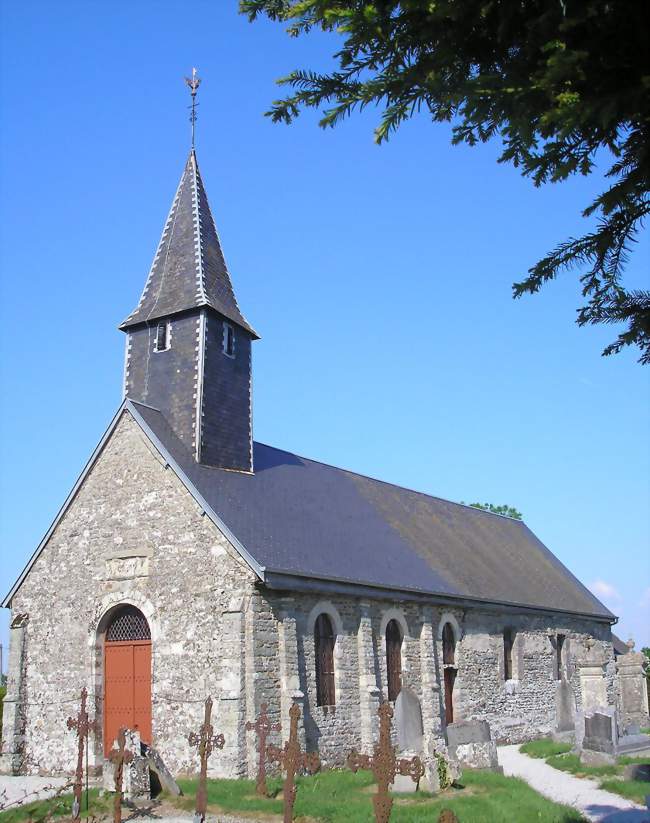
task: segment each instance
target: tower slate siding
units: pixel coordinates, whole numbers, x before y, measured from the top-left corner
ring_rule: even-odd
[[[224,320],[208,310],[205,322],[205,341],[203,371],[203,386],[201,408],[201,429],[200,462],[207,465],[245,471],[252,471],[251,388],[251,338],[242,328],[235,327],[235,342],[234,357],[227,356],[223,350]]]
[[[170,322],[170,347],[164,351],[154,351],[156,324],[128,330],[127,367],[125,386],[126,394],[130,398],[160,409],[180,439],[190,452],[194,453],[197,399],[196,392],[198,369],[198,339],[200,323],[198,312],[185,315],[175,315]]]

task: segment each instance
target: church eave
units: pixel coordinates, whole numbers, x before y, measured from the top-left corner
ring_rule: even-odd
[[[465,595],[459,595],[408,588],[396,588],[375,583],[371,584],[362,581],[354,582],[341,578],[310,576],[299,575],[283,570],[277,570],[265,567],[264,581],[260,585],[272,590],[298,592],[316,592],[324,594],[361,597],[371,599],[409,601],[460,608],[469,608],[492,611],[533,614],[537,615],[564,614],[613,625],[617,623],[619,618],[612,614],[608,615],[513,602],[483,599]]]
[[[162,311],[154,312],[146,316],[139,316],[135,313],[126,318],[118,327],[119,330],[126,332],[133,329],[150,326],[164,319],[180,316],[203,309],[209,309],[247,333],[255,340],[262,339],[252,326],[223,308],[215,307],[209,300],[193,301],[186,306],[181,306],[167,312]]]

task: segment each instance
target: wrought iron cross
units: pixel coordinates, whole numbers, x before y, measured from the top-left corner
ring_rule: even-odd
[[[267,748],[266,741],[270,731],[281,731],[281,726],[279,723],[271,724],[267,712],[268,707],[267,703],[262,703],[260,713],[255,722],[246,722],[246,731],[255,731],[257,736],[258,762],[258,768],[256,780],[256,790],[257,794],[263,797],[268,797],[268,789],[266,781],[266,764]]]
[[[77,765],[75,775],[73,808],[72,813],[73,819],[79,819],[81,806],[83,774],[84,745],[87,753],[88,737],[90,732],[97,733],[98,725],[95,720],[91,721],[86,708],[87,702],[87,689],[84,687],[81,692],[81,704],[78,716],[67,718],[67,729],[77,731],[78,747]]]
[[[211,723],[211,717],[213,702],[209,696],[205,702],[204,720],[198,734],[193,732],[187,737],[190,745],[198,749],[201,765],[199,782],[196,799],[195,823],[204,823],[207,809],[207,762],[214,748],[223,749],[225,742],[224,734],[214,734],[214,729]]]
[[[419,757],[414,757],[410,760],[396,758],[395,749],[391,742],[391,724],[394,711],[388,702],[384,702],[378,709],[380,721],[380,731],[379,742],[375,745],[373,756],[360,754],[354,750],[349,755],[347,761],[348,766],[354,773],[360,769],[368,769],[372,771],[377,782],[378,788],[373,800],[376,823],[388,823],[393,803],[389,788],[397,774],[411,777],[416,784],[424,774],[424,767]]]
[[[128,764],[133,760],[134,754],[126,748],[126,729],[120,728],[117,736],[118,748],[110,751],[109,756],[109,760],[115,765],[114,778],[115,791],[114,806],[114,823],[121,823],[121,815],[123,776],[124,763]]]
[[[192,131],[192,150],[195,146],[195,133],[196,111],[196,97],[201,80],[198,76],[197,69],[193,67],[192,70],[192,78],[185,77],[185,81],[189,88],[192,98],[190,119]]]
[[[300,710],[297,704],[293,704],[289,712],[290,720],[290,732],[289,739],[285,744],[283,749],[273,745],[267,746],[266,751],[270,762],[278,762],[286,772],[286,776],[283,788],[284,804],[284,823],[293,823],[293,812],[297,791],[295,783],[295,775],[300,770],[306,770],[309,774],[313,774],[320,769],[320,759],[318,753],[308,753],[302,752],[298,738],[298,721],[300,717]]]

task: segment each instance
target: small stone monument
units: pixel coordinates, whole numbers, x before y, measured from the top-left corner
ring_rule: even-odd
[[[450,757],[456,760],[463,766],[480,769],[500,770],[497,752],[496,742],[492,740],[490,727],[487,721],[464,721],[447,725],[447,740]]]
[[[638,733],[638,728],[627,728],[631,727],[644,727],[649,725],[648,706],[648,683],[644,671],[645,655],[634,651],[635,643],[631,638],[627,644],[630,651],[618,657],[616,665],[619,685],[621,704],[621,722],[623,727],[627,729],[629,734]]]
[[[151,795],[149,765],[147,757],[142,754],[142,746],[139,731],[131,730],[125,730],[126,749],[133,753],[133,759],[129,762],[124,764],[122,788],[123,798],[129,801],[135,801],[149,799]],[[114,775],[115,769],[114,765],[109,759],[105,759],[103,765],[103,788],[110,792],[114,792]],[[114,740],[113,749],[117,749],[118,741]]]

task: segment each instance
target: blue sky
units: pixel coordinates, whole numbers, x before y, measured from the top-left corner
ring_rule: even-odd
[[[650,646],[650,479],[649,372],[637,364],[634,350],[609,359],[599,356],[615,329],[578,329],[573,322],[580,297],[576,275],[568,275],[536,296],[513,302],[510,285],[557,242],[586,228],[579,213],[603,184],[600,175],[538,190],[511,168],[497,165],[498,145],[453,149],[449,129],[419,117],[381,148],[371,142],[377,113],[370,111],[329,132],[318,130],[314,113],[302,116],[293,127],[275,126],[261,115],[277,95],[273,79],[298,66],[326,67],[334,39],[316,35],[295,41],[266,21],[251,25],[237,13],[235,0],[180,2],[2,2],[1,308],[2,402],[0,590],[8,590],[54,516],[120,402],[124,340],[116,327],[137,302],[189,148],[188,97],[182,78],[196,65],[202,77],[197,144],[199,162],[241,306],[263,339],[254,346],[255,431],[257,440],[454,500],[515,504],[542,540],[622,618],[616,632]],[[628,268],[628,285],[648,285],[650,243],[643,235]],[[8,612],[2,611],[0,637],[6,645]]]

